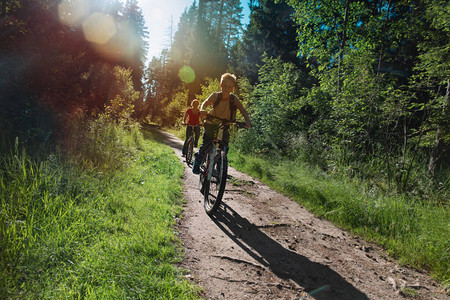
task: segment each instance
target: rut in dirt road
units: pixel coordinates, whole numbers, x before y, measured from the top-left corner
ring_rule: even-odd
[[[186,207],[178,228],[185,252],[185,260],[180,266],[190,271],[188,277],[204,289],[203,297],[207,299],[402,299],[409,296],[419,299],[449,299],[427,275],[398,265],[378,247],[365,242],[336,227],[329,222],[315,217],[303,208],[289,199],[275,192],[260,182],[231,168],[228,171],[229,177],[222,205],[212,218],[208,217],[203,208],[203,197],[199,190],[198,176],[193,174],[189,166],[186,166],[184,195],[186,199]],[[162,132],[169,144],[182,161],[181,154],[182,141],[172,135]]]

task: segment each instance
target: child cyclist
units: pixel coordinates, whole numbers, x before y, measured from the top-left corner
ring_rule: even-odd
[[[195,154],[195,158],[193,166],[193,174],[199,174],[200,170],[199,168],[208,146],[214,138],[218,130],[222,120],[234,121],[236,116],[236,110],[239,110],[245,119],[247,128],[251,128],[251,123],[247,111],[239,100],[236,95],[232,94],[236,86],[236,78],[234,74],[226,73],[221,76],[220,85],[222,91],[213,93],[201,104],[200,115],[202,118],[206,118],[204,125],[203,141],[198,152]],[[228,130],[224,130],[223,137],[223,141],[228,144],[229,135]],[[209,112],[205,111],[207,106],[212,106],[212,108]]]
[[[197,99],[193,99],[191,103],[191,107],[188,108],[185,113],[183,121],[183,125],[191,125],[186,127],[186,137],[182,150],[182,156],[186,156],[186,151],[187,143],[188,139],[193,135],[194,135],[194,141],[193,143],[194,147],[197,147],[200,133],[200,118],[199,111],[200,113],[198,106],[199,106],[199,102]],[[186,124],[186,119],[188,120]]]

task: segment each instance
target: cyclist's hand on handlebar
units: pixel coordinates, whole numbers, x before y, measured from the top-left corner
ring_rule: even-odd
[[[237,125],[242,128],[251,128],[252,126],[253,125],[249,122],[236,122]]]
[[[240,128],[246,128],[247,126],[248,125],[244,122],[236,122],[235,124]]]
[[[205,118],[207,115],[207,111],[205,110],[201,110],[200,109],[199,114],[201,118]]]

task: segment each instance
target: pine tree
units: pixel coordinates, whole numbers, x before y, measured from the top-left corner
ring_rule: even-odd
[[[142,82],[144,71],[144,66],[148,44],[145,40],[148,36],[147,27],[145,26],[145,22],[141,8],[137,5],[137,0],[127,0],[122,12],[124,24],[121,25],[128,29],[129,38],[128,42],[132,48],[126,49],[130,51],[128,64],[132,69],[132,73],[133,83],[137,91],[142,91]]]
[[[235,47],[231,50],[231,65],[234,71],[240,75],[244,75],[250,79],[251,83],[256,83],[258,76],[258,66],[262,66],[262,59],[264,52],[269,57],[278,57],[287,62],[292,62],[297,66],[301,66],[301,61],[297,58],[298,47],[296,39],[297,35],[296,31],[298,27],[291,18],[293,10],[290,6],[270,0],[262,0],[257,3],[255,1],[250,3],[251,7],[250,22],[242,37],[242,41],[237,43]]]

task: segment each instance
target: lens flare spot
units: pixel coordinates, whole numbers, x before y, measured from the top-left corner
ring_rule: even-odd
[[[85,38],[89,41],[98,44],[105,44],[112,38],[113,38],[117,31],[115,25],[114,20],[111,16],[96,12],[94,13],[87,19],[83,22],[82,27]]]
[[[119,23],[117,27],[117,32],[116,36],[112,39],[110,43],[110,47],[114,49],[123,59],[132,61],[134,59],[139,56],[139,48],[140,44],[138,35],[135,29],[130,24],[126,23]]]
[[[63,0],[58,6],[58,15],[61,22],[67,25],[72,26],[78,26],[81,24],[81,20],[90,13],[89,8],[89,4],[87,0]]]
[[[187,66],[182,66],[179,72],[179,76],[182,81],[186,83],[190,83],[194,81],[195,79],[195,73],[193,69],[191,67]]]

